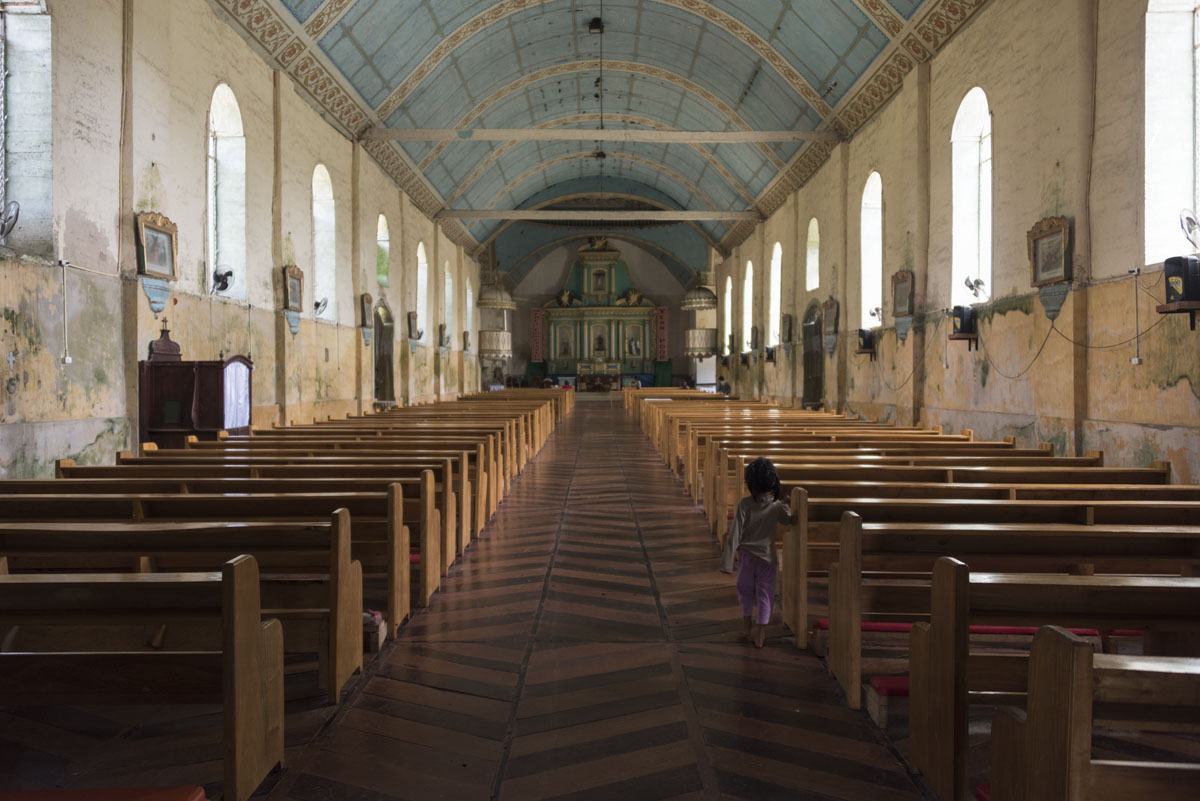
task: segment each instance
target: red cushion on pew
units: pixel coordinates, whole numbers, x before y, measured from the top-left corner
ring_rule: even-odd
[[[906,633],[912,630],[912,623],[894,622],[866,621],[861,624],[861,630],[866,632],[887,633]],[[829,619],[818,619],[815,625],[817,630],[829,630]]]
[[[971,634],[991,635],[1035,636],[1039,628],[1035,626],[1006,626],[984,625],[971,625],[969,629]],[[1100,637],[1098,629],[1080,628],[1067,629],[1073,634],[1083,637]]]
[[[100,789],[55,789],[0,792],[0,801],[205,801],[206,795],[201,787],[176,787],[174,788],[122,788]]]
[[[990,785],[984,784],[979,784],[974,789],[974,796],[977,801],[990,801]]]
[[[972,625],[968,628],[971,634],[989,635],[1034,636],[1037,632],[1039,627],[1016,626]],[[861,631],[880,633],[905,633],[911,631],[912,623],[896,622],[864,621],[861,625]],[[1070,629],[1071,633],[1085,637],[1096,637],[1100,636],[1098,629]],[[824,631],[829,629],[830,621],[826,619],[817,619],[815,629]],[[1131,636],[1128,630],[1121,630],[1123,636]]]
[[[421,556],[418,552],[414,554],[410,554],[410,564],[420,564],[421,560]]]
[[[1113,629],[1108,632],[1108,636],[1123,637],[1140,637],[1144,636],[1144,631],[1137,629]]]
[[[909,681],[908,676],[902,675],[894,676],[873,676],[870,680],[870,684],[873,690],[878,694],[885,697],[909,697]]]

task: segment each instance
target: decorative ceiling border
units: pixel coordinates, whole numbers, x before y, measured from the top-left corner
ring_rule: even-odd
[[[368,106],[353,90],[346,87],[336,70],[325,64],[325,57],[311,42],[305,32],[296,28],[285,12],[276,7],[279,0],[209,0],[245,32],[256,45],[327,113],[333,122],[353,140],[357,140],[364,130],[380,123]],[[363,147],[425,215],[432,219],[445,205],[441,197],[401,150],[392,143],[368,143]],[[479,244],[458,221],[447,220],[442,228],[452,241],[473,252]]]
[[[660,67],[627,61],[604,61],[604,70],[610,72],[626,72],[667,82],[702,99],[713,107],[733,125],[741,130],[749,131],[754,130],[737,112],[733,107],[706,88],[684,76]],[[526,74],[495,91],[456,121],[451,127],[461,129],[467,127],[492,106],[513,94],[546,79],[583,72],[599,71],[601,61],[592,59],[552,65]],[[450,143],[440,142],[419,162],[420,169],[427,169],[440,155]],[[777,168],[785,167],[785,162],[767,144],[759,144],[759,150]]]
[[[989,0],[928,0],[880,56],[871,70],[862,76],[852,89],[835,108],[832,116],[822,127],[832,127],[848,139],[896,94],[904,78],[917,64],[931,59],[974,13]],[[833,148],[829,143],[813,142],[800,150],[760,195],[756,208],[766,216],[775,213],[791,193],[803,186],[828,158]],[[732,227],[720,244],[730,251],[741,244],[754,230],[754,223],[741,222]]]
[[[386,120],[399,108],[425,79],[456,49],[468,39],[496,22],[527,9],[545,4],[552,0],[503,0],[481,12],[443,38],[380,104],[375,110],[380,118]],[[755,31],[735,17],[703,0],[652,0],[691,13],[725,30],[757,54],[779,74],[790,87],[814,109],[821,118],[827,117],[832,110],[818,92],[799,72],[795,67]]]
[[[523,142],[509,141],[495,148],[482,160],[459,182],[453,193],[447,196],[446,201],[448,206],[453,203],[467,191],[501,157]],[[724,178],[730,189],[738,195],[748,204],[755,203],[755,197],[744,183],[731,173],[710,150],[701,145],[694,143],[686,146],[693,150]],[[601,116],[595,112],[571,115],[540,123],[535,127],[541,129],[599,121]],[[655,130],[674,130],[661,122],[637,115],[623,113],[609,118],[609,122],[631,123]],[[602,138],[603,131],[597,131],[598,138]]]
[[[303,27],[315,43],[346,14],[354,0],[323,0],[322,4]]]
[[[884,32],[890,39],[894,39],[903,29],[905,25],[905,21],[886,0],[853,0],[856,6]]]

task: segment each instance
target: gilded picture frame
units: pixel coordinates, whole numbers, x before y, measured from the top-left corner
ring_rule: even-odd
[[[1031,286],[1038,287],[1070,282],[1072,278],[1072,241],[1071,220],[1063,216],[1042,218],[1029,230],[1027,237],[1030,266]]]
[[[135,215],[136,227],[138,272],[142,275],[168,280],[175,280],[177,272],[176,268],[178,253],[177,237],[179,228],[169,218],[157,212],[141,212]]]
[[[282,267],[283,279],[283,307],[285,311],[302,312],[303,287],[303,271],[296,265],[292,264]]]

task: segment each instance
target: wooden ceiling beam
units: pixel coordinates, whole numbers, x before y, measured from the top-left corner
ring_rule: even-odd
[[[630,221],[653,222],[722,221],[750,221],[759,222],[764,218],[755,211],[683,210],[563,210],[535,209],[471,210],[444,209],[435,216],[439,219],[522,221]]]
[[[619,128],[601,130],[591,129],[541,128],[490,129],[480,128],[455,129],[451,128],[401,128],[373,127],[364,135],[367,140],[414,141],[584,141],[698,144],[750,144],[783,142],[838,141],[838,135],[832,131],[684,131]]]

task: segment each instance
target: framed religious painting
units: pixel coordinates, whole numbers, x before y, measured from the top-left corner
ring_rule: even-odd
[[[1032,286],[1039,287],[1072,281],[1072,256],[1071,223],[1070,218],[1059,216],[1044,218],[1038,221],[1027,234]]]
[[[303,284],[303,273],[297,265],[285,265],[283,269],[283,308],[287,311],[300,312],[302,308]]]
[[[177,244],[177,226],[167,217],[156,212],[140,212],[136,216],[137,252],[139,274],[166,280],[174,280],[176,276]]]

